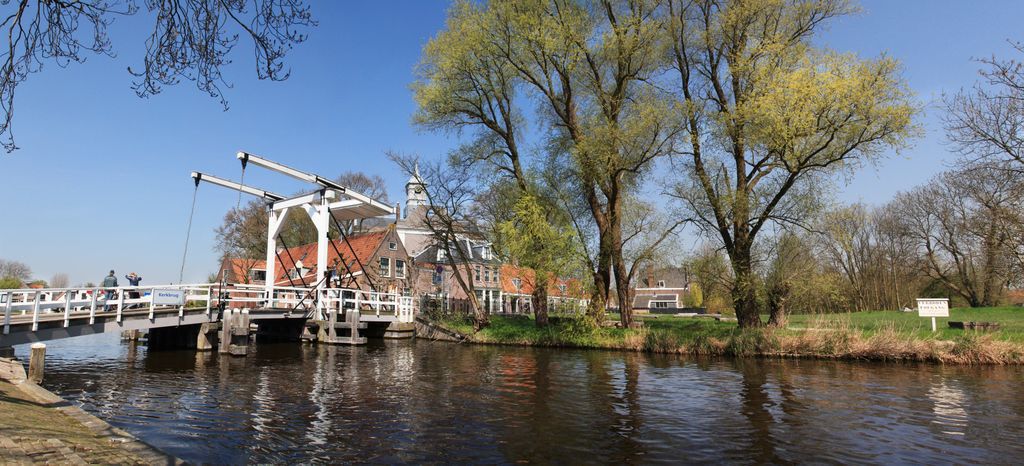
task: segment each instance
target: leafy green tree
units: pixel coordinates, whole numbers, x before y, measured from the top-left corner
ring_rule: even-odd
[[[500,223],[498,230],[510,258],[519,265],[531,268],[534,272],[533,294],[532,299],[535,312],[536,326],[541,327],[548,325],[548,289],[552,284],[551,280],[559,276],[565,276],[567,272],[574,269],[578,263],[579,255],[575,250],[577,244],[571,231],[552,224],[540,200],[533,195],[525,195],[520,197],[513,208],[514,214],[513,219]]]
[[[13,277],[4,277],[0,279],[0,289],[17,289],[23,287],[23,283],[20,279]]]
[[[656,78],[663,66],[660,29],[655,2],[641,1],[592,2],[565,0],[494,0],[483,5],[463,0],[451,8],[445,29],[425,47],[419,78],[414,87],[419,108],[416,121],[429,128],[453,131],[472,130],[476,136],[463,153],[475,155],[470,161],[487,161],[516,181],[525,195],[533,195],[521,148],[527,145],[523,140],[532,122],[542,128],[536,146],[544,148],[544,162],[556,164],[565,175],[558,183],[572,185],[574,196],[586,206],[588,225],[578,225],[577,232],[596,231],[594,239],[581,234],[577,241],[595,241],[592,313],[604,311],[613,275],[624,323],[629,324],[631,303],[627,258],[623,254],[624,200],[638,189],[640,178],[656,160],[667,155],[683,126],[676,124],[679,112],[672,100],[665,98]],[[519,105],[524,102],[536,103],[535,113],[526,113]]]
[[[854,7],[844,0],[811,0],[693,1],[667,0],[668,17],[664,25],[677,78],[677,92],[688,128],[688,139],[680,152],[687,168],[676,192],[703,231],[719,242],[727,253],[733,276],[732,299],[741,328],[763,326],[753,254],[759,234],[770,224],[806,226],[807,219],[820,205],[820,189],[836,175],[877,159],[888,150],[901,147],[917,130],[912,121],[918,111],[895,60],[887,57],[864,59],[815,46],[815,35],[830,20],[854,12]]]

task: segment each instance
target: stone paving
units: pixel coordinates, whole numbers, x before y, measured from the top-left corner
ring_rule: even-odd
[[[46,391],[28,382],[16,385],[0,379],[0,464],[175,464],[178,460],[162,454],[132,437]]]

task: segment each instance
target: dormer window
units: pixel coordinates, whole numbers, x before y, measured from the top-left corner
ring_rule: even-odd
[[[657,283],[657,287],[660,288],[665,288],[666,286],[666,284],[664,280],[659,280]]]
[[[446,253],[444,249],[439,248],[437,251],[437,261],[440,262],[446,260]]]

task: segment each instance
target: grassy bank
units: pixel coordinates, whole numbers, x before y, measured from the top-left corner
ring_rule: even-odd
[[[952,309],[950,319],[939,319],[939,332],[931,333],[929,319],[917,317],[916,313],[882,311],[827,315],[792,316],[786,328],[740,330],[732,322],[718,322],[713,319],[666,316],[642,319],[645,327],[638,329],[594,328],[573,319],[563,319],[544,329],[537,329],[532,319],[494,316],[491,325],[475,335],[469,322],[447,320],[444,325],[467,335],[476,343],[613,349],[665,353],[708,355],[789,357],[901,361],[920,361],[961,364],[1024,364],[1024,308],[987,308],[983,309]],[[947,320],[999,322],[1001,330],[989,333],[948,329]]]

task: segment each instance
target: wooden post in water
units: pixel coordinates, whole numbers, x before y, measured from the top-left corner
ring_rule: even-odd
[[[45,361],[46,345],[42,343],[35,343],[31,345],[28,380],[36,384],[42,383],[44,374],[44,365]]]

